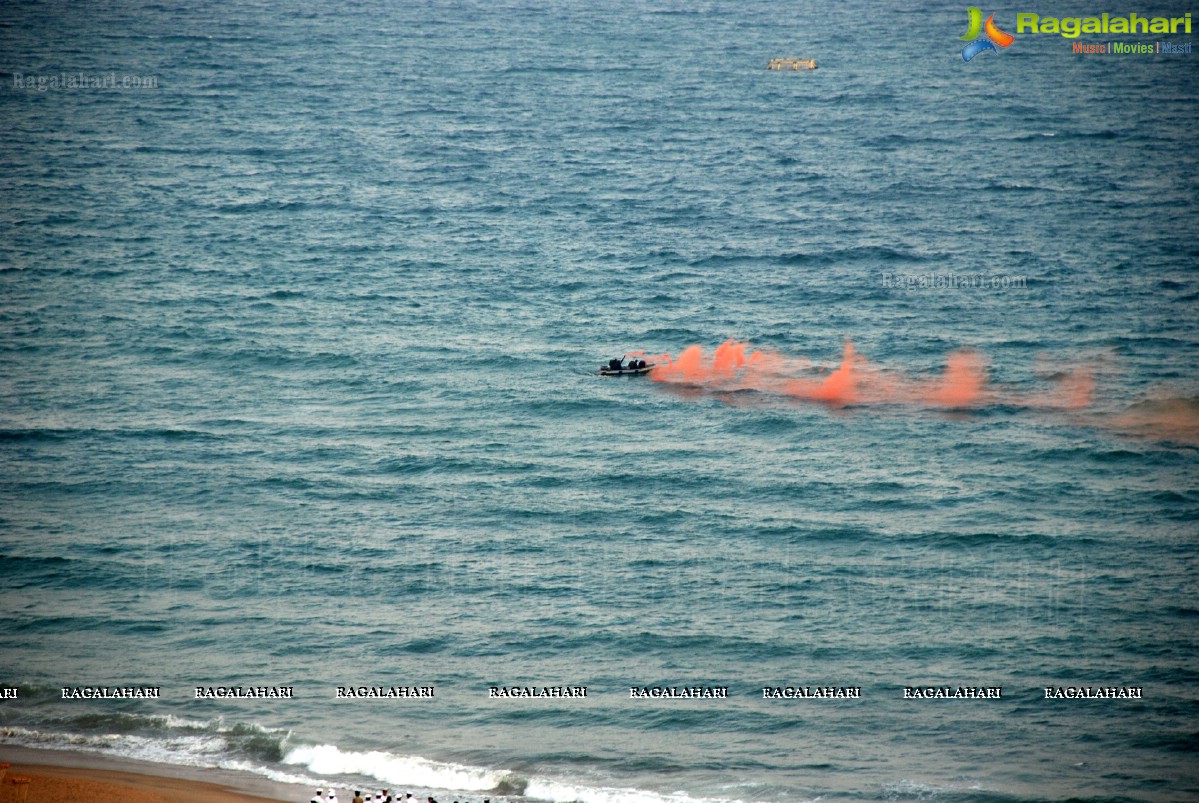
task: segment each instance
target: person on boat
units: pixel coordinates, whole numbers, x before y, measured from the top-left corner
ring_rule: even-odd
[[[609,370],[616,371],[622,370],[622,363],[621,359],[613,358],[608,363]]]

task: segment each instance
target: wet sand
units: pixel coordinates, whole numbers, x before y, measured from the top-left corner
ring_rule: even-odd
[[[219,785],[181,779],[137,774],[131,772],[51,766],[14,764],[0,784],[0,803],[160,803],[262,803],[272,799],[244,794]],[[15,776],[29,779],[23,796],[19,785],[12,782]]]
[[[314,790],[221,771],[174,767],[134,761],[114,760],[108,757],[14,747],[0,748],[0,761],[12,763],[0,781],[0,803],[269,803],[307,803]],[[29,784],[13,784],[13,778],[29,778]]]

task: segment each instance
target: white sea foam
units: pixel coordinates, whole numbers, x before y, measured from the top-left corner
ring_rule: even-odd
[[[585,786],[539,778],[534,778],[529,781],[525,791],[525,796],[558,803],[716,803],[707,799],[693,797],[682,792],[664,794],[635,789],[594,786]],[[729,800],[720,803],[731,803]]]
[[[332,779],[348,776],[372,778],[389,785],[439,792],[496,792],[505,786],[524,797],[559,803],[718,803],[679,792],[665,794],[636,789],[579,784],[536,776],[526,781],[505,770],[475,767],[380,751],[346,751],[334,745],[301,745],[290,748],[281,760],[284,765],[304,769],[298,772],[275,768],[230,755],[231,747],[225,736],[233,731],[220,719],[206,722],[170,717],[171,732],[153,736],[133,734],[84,734],[48,731],[17,727],[0,728],[0,743],[48,749],[69,750],[177,766],[224,769],[256,775],[282,783],[308,786],[326,784]],[[501,791],[496,798],[507,796]]]
[[[730,800],[697,798],[681,792],[664,794],[643,790],[571,783],[537,776],[523,781],[510,772],[435,761],[416,756],[402,756],[380,751],[344,751],[334,745],[296,746],[283,758],[284,764],[304,766],[311,773],[323,776],[353,775],[370,777],[391,785],[458,792],[491,792],[505,783],[518,790],[522,797],[561,803],[737,803]],[[276,779],[294,783],[295,776],[281,776]]]
[[[381,751],[344,751],[333,745],[305,745],[292,748],[283,758],[283,764],[304,766],[311,772],[321,775],[361,775],[371,777],[394,784],[403,784],[425,788],[464,791],[490,791],[512,776],[508,772],[433,761],[417,756],[403,756]]]
[[[89,734],[67,733],[12,727],[0,731],[0,743],[47,749],[67,750],[103,754],[144,761],[201,767],[214,766],[214,758],[227,748],[224,738],[216,733],[185,734],[179,733],[164,737],[129,734]]]
[[[258,775],[279,783],[303,786],[318,786],[325,785],[326,781],[302,774],[289,773],[243,761],[224,761],[219,764],[219,769]]]

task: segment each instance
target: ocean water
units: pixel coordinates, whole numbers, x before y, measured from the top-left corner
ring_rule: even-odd
[[[1067,38],[1022,33],[1011,47],[962,62],[964,7],[952,3],[550,2],[163,3],[110,0],[85,7],[62,2],[0,4],[0,683],[20,691],[0,704],[0,742],[237,770],[305,784],[398,788],[442,800],[699,802],[1169,800],[1199,799],[1199,375],[1199,219],[1199,55],[1075,55]],[[63,701],[64,685],[160,685],[160,700]],[[194,700],[195,686],[293,686],[293,700]],[[1001,700],[904,700],[905,686],[1002,686]],[[587,686],[583,700],[489,700],[489,686]],[[631,700],[631,686],[727,686],[727,700]],[[435,686],[433,700],[335,700],[344,686]],[[1045,686],[1142,687],[1141,700],[1045,700]],[[662,365],[651,378],[598,378],[602,361],[641,349]],[[860,687],[860,700],[766,700],[764,686]],[[774,56],[816,57],[817,71],[767,72]],[[74,75],[140,86],[62,87]],[[1059,16],[1116,11],[1062,0]],[[1142,14],[1190,10],[1162,2]]]

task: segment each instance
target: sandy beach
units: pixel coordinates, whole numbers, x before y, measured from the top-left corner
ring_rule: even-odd
[[[262,803],[273,798],[247,795],[216,784],[120,771],[40,765],[13,764],[0,786],[0,803],[109,803]],[[22,793],[20,784],[14,783],[15,778],[27,778],[29,782]]]
[[[98,755],[8,746],[0,752],[0,762],[11,762],[0,781],[0,803],[70,803],[86,801],[100,803],[195,803],[203,801],[218,803],[285,803],[308,800],[314,790],[275,782],[254,776],[214,769],[184,768]],[[27,778],[28,784],[14,784],[13,778]]]

